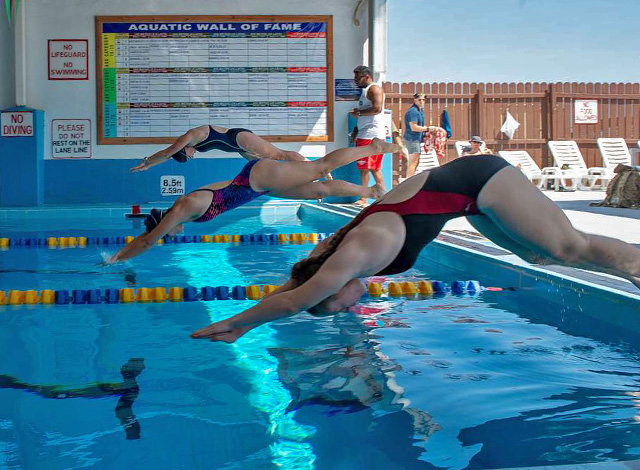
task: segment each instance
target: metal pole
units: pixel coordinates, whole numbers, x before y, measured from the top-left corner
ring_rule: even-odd
[[[381,81],[385,78],[387,66],[387,0],[369,0],[368,16],[369,32],[369,66],[373,72],[375,81]]]
[[[14,19],[14,32],[15,54],[15,100],[17,106],[26,106],[27,98],[27,86],[26,82],[27,78],[26,49],[26,17],[25,13],[26,5],[23,1],[18,10]]]

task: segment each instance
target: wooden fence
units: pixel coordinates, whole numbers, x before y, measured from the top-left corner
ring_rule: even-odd
[[[413,93],[420,92],[426,94],[425,111],[425,125],[440,125],[442,111],[446,109],[451,122],[452,136],[447,145],[447,161],[456,158],[454,142],[458,140],[467,140],[472,135],[479,135],[484,139],[488,147],[494,151],[515,149],[528,151],[541,167],[552,165],[552,159],[547,147],[548,140],[575,140],[580,148],[588,166],[601,166],[601,159],[597,150],[596,139],[600,137],[624,137],[630,147],[636,147],[640,136],[640,83],[412,83],[393,83],[387,82],[382,85],[385,92],[385,108],[393,110],[393,119],[399,128],[404,127],[404,114],[413,103]],[[598,124],[574,124],[574,103],[576,99],[598,100]],[[511,141],[500,130],[507,110],[521,124]],[[394,175],[404,176],[403,162],[394,159]]]

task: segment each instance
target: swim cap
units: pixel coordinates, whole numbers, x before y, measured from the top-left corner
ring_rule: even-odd
[[[178,162],[183,163],[185,163],[188,159],[188,157],[185,152],[183,148],[171,156],[171,158],[172,158]]]
[[[161,221],[168,211],[164,211],[159,209],[153,208],[147,216],[144,221],[147,233],[151,232]]]

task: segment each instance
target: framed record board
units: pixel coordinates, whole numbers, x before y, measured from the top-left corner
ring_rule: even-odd
[[[247,128],[271,141],[333,141],[333,97],[332,16],[96,16],[96,55],[98,144],[168,143],[191,128],[206,124],[230,128],[237,127]]]

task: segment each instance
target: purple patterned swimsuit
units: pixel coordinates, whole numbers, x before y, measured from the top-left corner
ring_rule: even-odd
[[[249,179],[250,173],[253,167],[259,160],[254,160],[247,163],[229,185],[220,189],[214,190],[203,188],[191,192],[202,191],[208,191],[212,192],[212,201],[208,209],[199,217],[192,222],[206,222],[216,217],[222,213],[243,205],[260,196],[267,193],[269,191],[256,192],[251,188]]]

